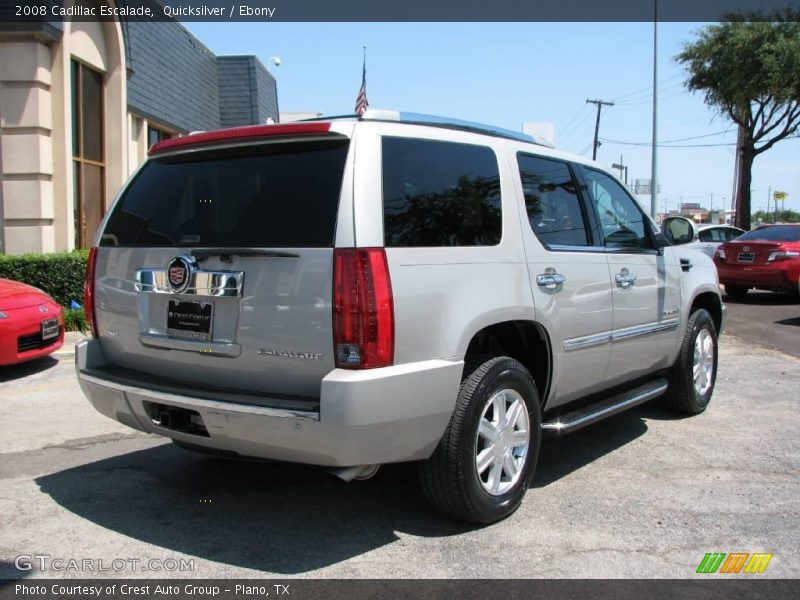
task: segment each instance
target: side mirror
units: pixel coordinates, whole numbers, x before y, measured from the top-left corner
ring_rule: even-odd
[[[672,245],[681,245],[697,241],[698,237],[698,231],[696,225],[691,220],[684,217],[669,217],[664,220],[662,224],[662,232]]]

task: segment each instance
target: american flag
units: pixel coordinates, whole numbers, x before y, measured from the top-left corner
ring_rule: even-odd
[[[362,116],[369,106],[366,93],[366,57],[364,51],[364,58],[362,74],[362,82],[361,87],[358,93],[355,108],[355,113]]]

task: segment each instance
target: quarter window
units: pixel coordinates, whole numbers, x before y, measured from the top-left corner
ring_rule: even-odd
[[[501,237],[501,194],[497,158],[489,147],[419,139],[384,137],[382,141],[384,236],[386,247],[486,246],[499,244]]]
[[[522,154],[518,154],[518,162],[527,213],[531,228],[541,242],[547,245],[587,246],[589,242],[575,182],[567,164],[559,161]]]
[[[590,197],[597,207],[605,246],[611,248],[641,249],[649,246],[643,214],[633,198],[625,191],[623,187],[606,174],[592,169],[583,169]]]

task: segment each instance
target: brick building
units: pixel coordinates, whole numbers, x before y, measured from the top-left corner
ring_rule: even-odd
[[[148,147],[157,140],[194,131],[259,123],[279,118],[276,81],[256,56],[216,56],[178,22],[42,22],[0,23],[0,251],[5,253],[46,252],[92,246],[99,222],[116,193],[145,157]]]

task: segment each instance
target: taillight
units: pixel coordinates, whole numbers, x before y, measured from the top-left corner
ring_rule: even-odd
[[[720,247],[716,250],[716,254],[720,259],[724,260],[727,258],[725,249],[721,247]]]
[[[335,249],[334,254],[334,334],[335,362],[337,367],[354,369],[384,367],[394,364],[394,320],[391,284],[386,256],[383,248],[362,248],[358,249]]]
[[[777,250],[770,253],[768,257],[767,262],[771,262],[785,260],[789,260],[795,258],[800,257],[800,252],[787,250]]]
[[[94,300],[95,274],[95,270],[97,251],[97,247],[92,247],[90,250],[87,263],[86,277],[84,287],[84,315],[90,327],[91,333],[93,337],[97,337],[97,333]]]

